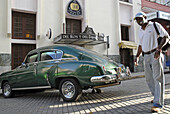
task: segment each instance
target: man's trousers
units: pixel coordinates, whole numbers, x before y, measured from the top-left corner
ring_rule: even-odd
[[[146,54],[144,55],[144,59],[145,73],[146,81],[153,96],[154,96],[153,105],[154,106],[160,107],[162,108],[164,104],[164,98],[165,84],[164,69],[163,70],[164,57],[162,53],[161,53],[159,58],[157,59],[154,58],[154,56],[155,52],[154,52],[150,54]]]

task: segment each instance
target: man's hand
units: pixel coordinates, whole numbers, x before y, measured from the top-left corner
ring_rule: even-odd
[[[136,56],[134,63],[135,63],[135,66],[138,66],[139,57],[142,52],[142,46],[140,45],[139,44]]]
[[[158,50],[157,49],[154,55],[154,58],[157,59],[160,57],[160,51]]]
[[[136,57],[134,62],[136,67],[137,66],[138,66],[139,57]]]

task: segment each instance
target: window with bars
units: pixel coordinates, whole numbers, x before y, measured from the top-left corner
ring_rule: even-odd
[[[77,34],[81,33],[81,20],[69,19],[67,17],[66,22],[66,33],[73,33]]]
[[[126,26],[121,26],[121,39],[127,41],[129,41],[129,28]]]
[[[36,48],[36,45],[32,44],[12,44],[12,59],[11,57],[12,61],[12,69],[16,68],[17,66],[21,65],[21,64],[24,60],[24,59],[28,52]]]
[[[28,39],[35,40],[36,34],[36,15],[34,14],[22,13],[13,11],[12,14],[12,38],[15,39]]]

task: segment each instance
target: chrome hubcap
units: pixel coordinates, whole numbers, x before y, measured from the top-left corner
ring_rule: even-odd
[[[62,91],[63,95],[67,98],[72,98],[74,96],[75,92],[75,87],[72,82],[68,81],[67,81],[63,83],[62,87]]]
[[[6,84],[4,87],[4,94],[5,96],[9,96],[11,92],[11,90],[10,85]]]

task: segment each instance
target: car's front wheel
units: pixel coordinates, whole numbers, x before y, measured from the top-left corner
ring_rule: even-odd
[[[2,93],[5,98],[10,98],[15,96],[14,90],[13,92],[12,89],[9,83],[7,82],[6,81],[3,85],[2,89]]]
[[[68,79],[62,79],[60,83],[59,88],[60,94],[64,101],[70,102],[71,101],[75,101],[79,99],[82,93],[82,89],[80,85],[77,81],[77,80],[70,78]]]

